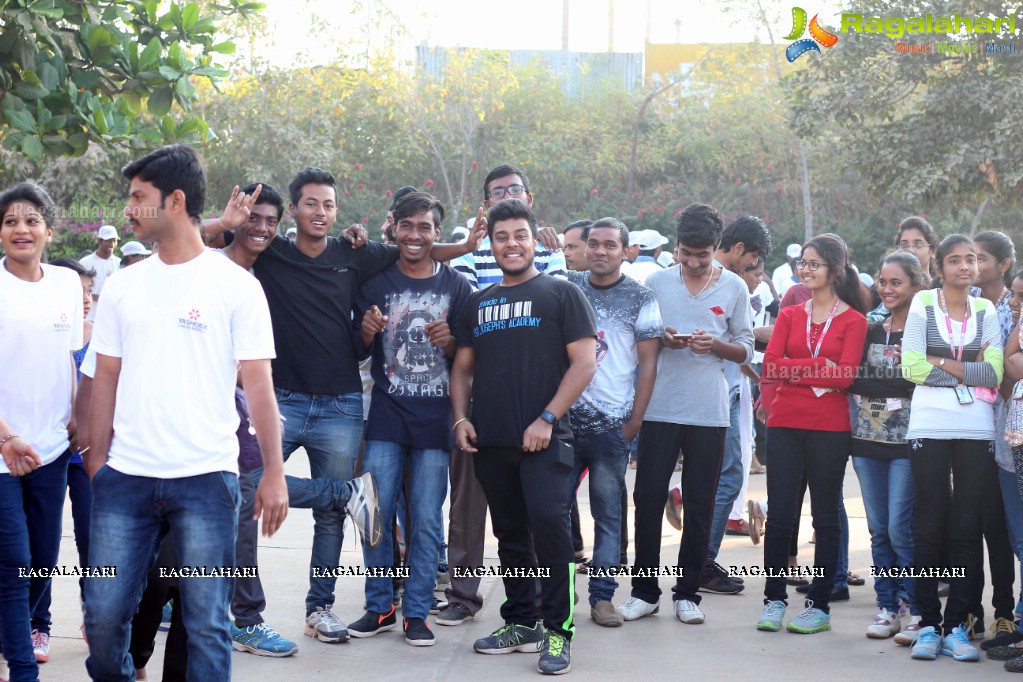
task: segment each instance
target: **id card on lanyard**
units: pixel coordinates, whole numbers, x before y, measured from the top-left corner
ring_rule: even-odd
[[[807,315],[806,332],[806,340],[807,348],[812,358],[817,359],[824,339],[836,314],[841,299],[837,298],[822,329],[817,341],[816,347],[811,347],[811,323],[813,312],[813,304],[812,299],[809,304],[810,309]],[[815,387],[810,387],[817,398],[833,390],[829,388]]]
[[[938,294],[939,304],[942,310],[947,330],[952,358],[961,363],[966,341],[965,337],[968,321],[971,316],[970,302],[968,295],[966,301],[966,310],[962,323],[958,349],[955,340],[954,332],[942,289],[938,288]],[[974,401],[973,396],[968,386],[960,384],[954,388],[959,404],[964,405],[972,404]]]

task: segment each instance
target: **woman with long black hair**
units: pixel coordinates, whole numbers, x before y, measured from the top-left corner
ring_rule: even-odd
[[[29,617],[50,587],[50,578],[34,577],[27,581],[18,572],[26,567],[51,569],[57,563],[67,470],[74,429],[72,414],[74,371],[71,353],[83,345],[83,293],[77,273],[40,262],[52,234],[53,202],[43,189],[30,183],[21,183],[0,194],[0,245],[6,255],[0,262],[0,415],[8,428],[0,429],[0,555],[0,638],[12,682],[38,680],[38,661],[48,658],[49,622],[38,622],[34,630]]]
[[[803,304],[782,309],[764,357],[764,378],[780,383],[768,420],[768,495],[772,508],[766,524],[764,565],[768,573],[763,610],[756,628],[772,632],[780,629],[787,605],[786,574],[790,541],[801,504],[801,480],[805,472],[810,495],[816,541],[814,566],[823,567],[823,575],[815,575],[803,611],[785,626],[791,632],[810,634],[831,629],[829,601],[835,581],[840,539],[839,511],[842,497],[842,485],[851,443],[851,428],[848,390],[858,370],[867,327],[865,316],[867,306],[856,271],[850,266],[846,244],[838,235],[821,234],[808,241],[795,265],[801,282],[811,293],[811,299]]]
[[[970,608],[969,578],[983,569],[981,532],[985,471],[983,464],[994,457],[994,407],[1003,369],[1001,333],[994,305],[969,293],[977,277],[977,253],[971,238],[956,233],[942,240],[935,257],[942,287],[916,294],[908,315],[903,342],[902,363],[906,377],[916,385],[908,432],[914,487],[914,559],[918,572],[914,592],[921,614],[921,628],[912,647],[912,658],[933,660],[939,651],[961,661],[974,661],[980,657],[970,642],[965,622]],[[939,556],[942,528],[947,517],[950,523],[950,567],[964,567],[966,576],[952,575],[944,616],[937,593],[937,576],[932,572],[944,570]],[[952,480],[951,515],[945,516],[950,475]]]

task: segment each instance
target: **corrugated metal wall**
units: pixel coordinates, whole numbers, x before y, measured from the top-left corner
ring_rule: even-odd
[[[563,90],[569,95],[580,95],[590,86],[610,80],[629,92],[643,85],[643,53],[591,53],[562,50],[551,51],[529,50],[505,51],[512,66],[523,66],[531,64],[538,60],[545,64],[549,70],[561,80]],[[432,47],[422,44],[416,47],[417,69],[430,75],[440,75],[445,67],[449,50],[459,50],[463,48]]]

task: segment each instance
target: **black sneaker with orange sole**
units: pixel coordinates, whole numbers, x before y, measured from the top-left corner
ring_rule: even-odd
[[[348,626],[348,631],[350,636],[356,638],[367,638],[375,635],[381,632],[393,630],[396,626],[396,618],[394,606],[387,614],[368,611],[362,617]]]

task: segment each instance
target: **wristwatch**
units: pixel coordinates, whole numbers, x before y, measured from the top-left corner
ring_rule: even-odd
[[[551,412],[546,410],[540,415],[540,419],[544,421],[553,426],[558,420],[558,417]]]

